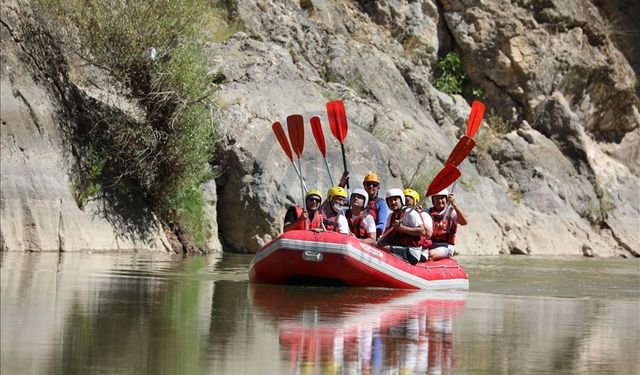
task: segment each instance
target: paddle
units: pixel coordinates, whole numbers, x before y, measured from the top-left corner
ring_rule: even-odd
[[[331,184],[331,186],[335,186],[328,163],[326,156],[326,144],[324,136],[320,119],[318,116],[313,116],[310,120],[311,127],[313,135],[319,150],[322,154],[329,177]]]
[[[455,165],[451,164],[446,164],[434,178],[428,187],[425,196],[416,204],[407,211],[405,215],[409,214],[422,204],[429,197],[441,191],[456,181],[460,177],[461,173]],[[393,229],[389,228],[383,233],[378,241],[379,244]]]
[[[445,164],[452,164],[458,167],[464,159],[468,156],[475,145],[476,142],[471,138],[465,135],[458,142],[450,154]]]
[[[485,109],[485,105],[479,101],[474,101],[472,104],[470,114],[467,123],[466,135],[461,138],[452,151],[446,162],[459,166],[469,154],[475,145],[475,142],[472,138],[477,132],[482,121]],[[445,218],[449,218],[451,214],[451,206],[448,201],[445,212]],[[450,193],[453,194],[457,183],[454,183]],[[448,226],[447,233],[449,232],[451,226]]]
[[[339,142],[341,146],[344,168],[344,172],[348,172],[344,145],[344,141],[348,131],[348,123],[344,104],[342,100],[334,100],[326,104],[327,112],[331,131],[333,135]],[[349,189],[349,185],[347,181],[347,189]]]
[[[298,176],[302,179],[301,173],[296,165],[293,160],[292,152],[286,135],[280,122],[276,122],[272,124],[272,129],[281,147],[291,162]],[[306,184],[304,184],[304,188],[305,192],[308,191]]]
[[[481,102],[476,100],[472,102],[470,114],[467,122],[466,137],[472,138],[476,134],[482,121],[485,109],[485,105]]]
[[[302,207],[305,208],[305,199],[304,197],[305,193],[301,165],[301,155],[303,151],[304,147],[304,121],[302,116],[294,114],[287,117],[287,125],[289,137],[292,147],[293,151],[296,155],[298,160],[298,168],[300,172],[300,180],[302,196]]]
[[[460,177],[461,173],[455,165],[451,164],[446,164],[444,168],[439,172],[430,184],[428,188],[425,196],[420,203],[422,203],[426,198],[431,196],[441,191],[454,182]],[[420,205],[415,205],[412,208],[419,206]]]

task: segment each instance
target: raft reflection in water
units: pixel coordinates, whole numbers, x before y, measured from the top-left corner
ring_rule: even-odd
[[[349,289],[284,287],[253,285],[250,290],[254,304],[277,324],[281,356],[290,363],[292,373],[308,372],[337,373],[377,373],[394,369],[419,373],[449,373],[453,364],[453,349],[452,336],[455,318],[463,311],[467,292],[438,292],[353,288]]]

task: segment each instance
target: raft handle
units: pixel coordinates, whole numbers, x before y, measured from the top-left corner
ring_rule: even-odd
[[[323,258],[323,254],[320,252],[311,250],[307,250],[302,253],[302,256],[303,260],[308,261],[320,262]]]

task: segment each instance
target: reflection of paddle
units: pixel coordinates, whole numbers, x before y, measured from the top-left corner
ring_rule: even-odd
[[[331,184],[331,186],[335,186],[328,163],[326,156],[326,144],[322,128],[321,122],[319,117],[315,116],[310,119],[312,132],[314,136],[317,146],[323,157],[327,171]]]
[[[292,152],[286,135],[280,122],[275,122],[272,126],[273,131],[282,149],[285,153],[291,162],[298,176],[302,178],[301,174],[293,160]],[[303,185],[305,192],[309,190],[303,180]]]
[[[304,145],[304,121],[302,115],[291,115],[286,118],[289,137],[291,142],[292,148],[297,157],[298,161],[298,167],[300,174],[300,180],[302,196],[302,207],[305,207],[305,200],[304,196],[305,194],[304,185],[301,166],[301,155],[303,151]]]
[[[348,172],[344,145],[344,141],[348,131],[348,125],[346,113],[343,101],[341,100],[337,100],[326,103],[326,106],[331,132],[341,145],[344,168],[344,172]],[[350,187],[347,181],[347,189]]]
[[[456,181],[460,177],[461,173],[455,165],[451,164],[446,164],[444,168],[436,175],[428,187],[427,192],[423,198],[406,212],[405,215],[409,214],[419,206],[429,197],[441,191]],[[378,241],[379,244],[393,229],[389,228],[383,233]]]

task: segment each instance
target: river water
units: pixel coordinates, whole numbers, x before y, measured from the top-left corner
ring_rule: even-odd
[[[553,374],[640,374],[640,259],[621,259],[506,257],[459,257],[470,276],[470,292],[435,292],[352,288],[322,288],[249,285],[247,271],[250,255],[222,254],[204,257],[183,257],[164,254],[105,254],[1,253],[1,374],[8,374],[305,374],[396,373]]]

